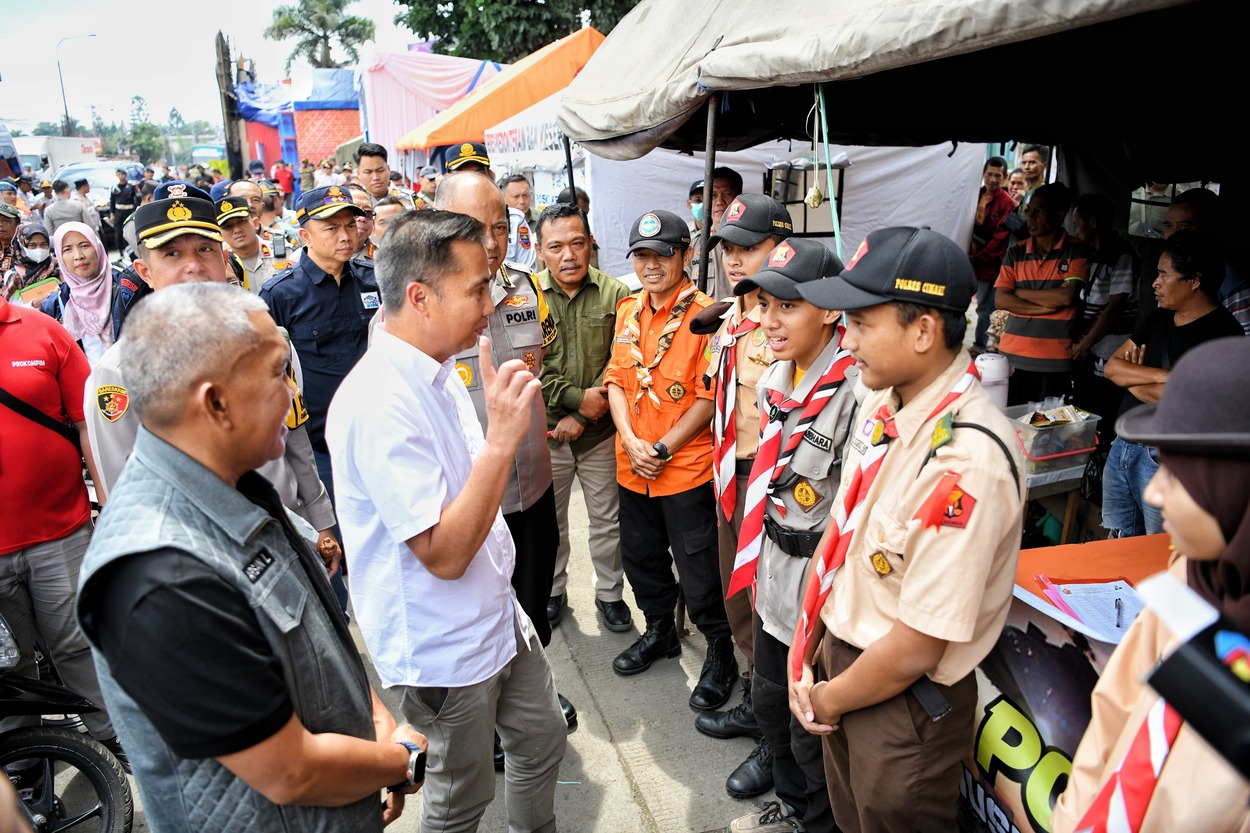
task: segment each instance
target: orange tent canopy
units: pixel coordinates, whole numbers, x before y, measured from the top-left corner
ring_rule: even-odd
[[[604,40],[605,36],[592,27],[587,27],[531,53],[493,77],[489,81],[398,140],[395,146],[401,150],[421,149],[469,141],[483,141],[486,129],[503,121],[566,87]]]

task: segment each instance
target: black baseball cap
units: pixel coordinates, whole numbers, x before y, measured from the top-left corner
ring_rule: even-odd
[[[665,257],[672,256],[680,247],[684,248],[690,246],[690,235],[688,227],[684,221],[672,212],[661,210],[656,210],[642,215],[632,225],[629,238],[629,251],[631,255],[639,249],[646,249],[654,251]]]
[[[836,277],[843,269],[843,264],[830,249],[814,240],[800,238],[781,242],[772,250],[760,271],[753,275],[740,281],[734,288],[735,295],[743,295],[759,288],[778,298],[785,300],[800,300],[799,286],[804,283],[815,282]]]
[[[723,240],[739,246],[753,246],[771,236],[787,238],[794,232],[791,217],[783,205],[774,199],[762,194],[740,194],[729,204],[721,218],[716,233],[710,237],[710,246]]]
[[[863,240],[847,267],[836,277],[800,285],[798,291],[803,299],[825,310],[856,310],[894,301],[899,301],[959,312],[966,312],[976,288],[976,278],[966,253],[950,239],[927,228],[893,227],[872,232]]]
[[[1178,362],[1170,375],[1162,396],[1157,403],[1139,405],[1121,416],[1116,425],[1116,434],[1125,440],[1180,454],[1214,455],[1250,458],[1250,389],[1243,385],[1229,385],[1229,368],[1250,366],[1250,338],[1233,336],[1209,341],[1190,349]]]
[[[326,219],[342,210],[348,210],[363,217],[365,212],[355,204],[347,190],[337,184],[308,191],[301,195],[295,217],[302,227],[308,219]]]
[[[691,183],[688,193],[688,197],[693,197],[696,193],[702,195],[705,183],[704,179],[698,179]]]
[[[161,198],[140,206],[133,214],[137,239],[148,249],[156,249],[184,234],[195,234],[220,243],[222,239],[216,220],[216,209],[211,201],[192,196]]]
[[[225,197],[216,202],[217,224],[220,226],[232,219],[241,217],[245,218],[251,216],[250,207],[247,201],[232,197]]]
[[[468,163],[477,163],[489,169],[491,163],[487,154],[484,144],[477,142],[465,142],[451,151],[445,160],[445,168],[449,171],[455,170]]]

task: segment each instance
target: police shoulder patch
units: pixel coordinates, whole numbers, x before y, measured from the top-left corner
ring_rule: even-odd
[[[105,385],[97,387],[96,400],[98,409],[101,415],[110,423],[116,422],[127,412],[129,403],[128,395],[124,387],[116,385]]]

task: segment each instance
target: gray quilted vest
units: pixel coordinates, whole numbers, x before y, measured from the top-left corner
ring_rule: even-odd
[[[102,515],[82,565],[78,610],[80,619],[96,573],[110,562],[134,554],[172,547],[206,563],[249,600],[266,638],[281,663],[296,714],[309,731],[374,739],[370,692],[364,668],[317,559],[306,546],[297,553],[280,522],[189,457],[141,428],[133,453]],[[275,805],[213,759],[182,759],[171,750],[132,699],[113,678],[107,661],[97,649],[93,653],[108,711],[131,760],[148,823],[156,833],[214,833],[218,831],[381,832],[380,799],[372,796],[342,808]]]

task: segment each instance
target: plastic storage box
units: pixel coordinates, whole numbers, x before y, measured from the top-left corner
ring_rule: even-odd
[[[1037,473],[1086,465],[1097,445],[1097,427],[1100,416],[1084,412],[1087,418],[1079,422],[1043,427],[1035,427],[1018,420],[1029,412],[1029,405],[1019,405],[1006,408],[1004,413],[1011,422],[1021,449],[1026,459],[1027,473]]]

